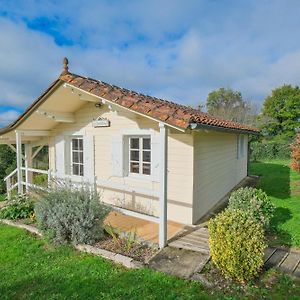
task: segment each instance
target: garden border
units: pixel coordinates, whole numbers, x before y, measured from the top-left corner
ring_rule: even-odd
[[[100,256],[104,258],[112,261],[117,264],[120,264],[127,268],[132,269],[138,269],[146,266],[145,264],[130,257],[120,254],[106,250],[101,248],[97,248],[93,246],[85,244],[80,244],[76,245],[73,246],[76,250],[94,255]],[[11,226],[19,228],[24,229],[40,237],[43,237],[42,233],[36,228],[30,225],[22,224],[10,220],[4,219],[0,219],[0,223]]]

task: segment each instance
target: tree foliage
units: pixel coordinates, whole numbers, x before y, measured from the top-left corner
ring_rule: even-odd
[[[266,98],[263,105],[262,116],[268,118],[268,122],[263,125],[262,128],[266,135],[272,138],[272,137],[279,136],[280,138],[287,139],[291,138],[295,136],[295,128],[300,127],[300,90],[298,86],[294,87],[290,85],[284,85],[280,87],[273,90],[271,95]]]
[[[6,145],[0,145],[0,194],[6,193],[5,192],[5,184],[3,180],[6,176],[16,168],[16,156],[15,152]]]
[[[209,114],[229,120],[233,121],[252,125],[254,121],[255,117],[255,107],[249,102],[244,100],[240,92],[227,88],[222,88],[209,92],[206,102],[206,107]]]

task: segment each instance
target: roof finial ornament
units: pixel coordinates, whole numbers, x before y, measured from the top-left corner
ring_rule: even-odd
[[[68,66],[69,62],[67,57],[64,57],[63,62],[63,70],[62,74],[68,74],[69,72],[69,67]]]

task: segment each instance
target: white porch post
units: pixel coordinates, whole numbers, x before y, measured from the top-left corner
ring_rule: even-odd
[[[167,245],[167,146],[168,130],[163,123],[159,123],[160,133],[160,183],[159,200],[160,204],[159,223],[159,247],[162,248]]]
[[[17,130],[15,131],[16,135],[16,151],[17,167],[17,171],[18,189],[18,193],[21,194],[23,193],[22,178],[22,150],[21,133]]]
[[[32,172],[30,172],[29,173],[28,168],[32,168],[32,147],[30,143],[26,144],[25,145],[25,169],[26,187],[26,192],[30,191],[29,190],[29,186],[28,183],[32,184],[33,179],[33,175]]]

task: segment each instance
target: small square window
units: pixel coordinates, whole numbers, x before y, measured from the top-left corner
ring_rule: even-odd
[[[151,175],[151,139],[148,137],[133,137],[129,138],[129,169],[130,173],[145,175]]]

